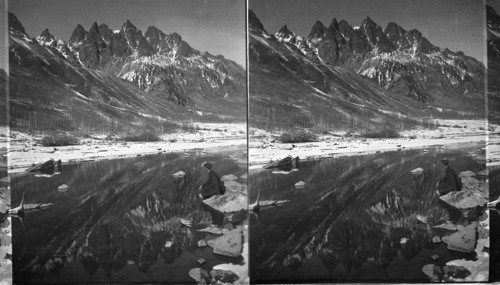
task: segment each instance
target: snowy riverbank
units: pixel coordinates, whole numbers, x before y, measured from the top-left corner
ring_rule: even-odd
[[[438,122],[442,125],[434,129],[420,129],[404,131],[400,133],[401,138],[379,139],[365,138],[354,135],[349,136],[344,132],[322,135],[319,142],[303,143],[280,143],[278,139],[280,132],[273,133],[258,129],[250,129],[249,154],[250,168],[259,168],[270,161],[281,159],[289,155],[297,156],[301,159],[310,160],[342,156],[366,154],[404,149],[425,149],[432,146],[440,146],[444,148],[483,142],[486,147],[487,135],[492,131],[486,129],[485,121],[479,120],[443,120]],[[500,155],[497,160],[500,161]]]
[[[179,132],[160,136],[162,141],[152,142],[128,142],[112,139],[108,139],[106,135],[95,135],[89,138],[81,138],[79,145],[55,147],[42,147],[39,142],[43,136],[35,136],[11,130],[9,143],[5,137],[3,144],[10,143],[8,167],[10,173],[22,172],[33,164],[44,162],[50,159],[61,160],[63,164],[119,158],[123,158],[144,155],[199,150],[210,149],[214,151],[232,146],[246,145],[246,124],[200,124],[200,130],[192,133]]]

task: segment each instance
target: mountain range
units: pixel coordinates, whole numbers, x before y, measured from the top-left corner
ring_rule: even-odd
[[[285,25],[275,34],[268,33],[255,13],[249,11],[250,106],[251,120],[255,126],[310,127],[323,125],[329,128],[341,128],[347,125],[358,129],[380,125],[381,122],[394,121],[394,115],[403,124],[402,118],[413,117],[424,118],[447,117],[484,117],[484,84],[485,66],[480,62],[459,52],[455,52],[435,46],[417,30],[406,30],[395,23],[389,23],[384,30],[368,16],[358,28],[343,20],[333,19],[327,27],[320,21],[315,22],[308,37],[297,35]]]
[[[486,5],[487,35],[488,70],[488,118],[490,124],[500,124],[500,17],[492,7]]]
[[[128,20],[119,30],[112,30],[105,24],[98,25],[95,21],[88,31],[78,24],[67,42],[52,35],[47,28],[36,38],[30,37],[14,14],[9,13],[10,102],[11,127],[25,129],[87,130],[126,131],[145,125],[161,132],[182,120],[209,121],[243,121],[246,102],[245,91],[245,70],[236,63],[221,56],[198,51],[182,40],[181,36],[175,33],[167,35],[151,25],[144,34]]]

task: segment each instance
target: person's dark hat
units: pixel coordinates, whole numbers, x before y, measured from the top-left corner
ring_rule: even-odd
[[[201,165],[210,170],[212,169],[212,164],[208,162],[205,162]]]
[[[450,165],[449,164],[449,160],[447,158],[443,158],[442,160],[441,158],[441,163],[445,165],[446,166]]]

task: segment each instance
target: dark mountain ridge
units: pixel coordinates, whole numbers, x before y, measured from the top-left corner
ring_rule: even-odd
[[[500,124],[500,17],[492,7],[486,5],[487,36],[487,45],[488,67],[488,118],[490,124]]]
[[[482,117],[484,112],[484,67],[482,63],[459,52],[454,52],[434,46],[417,30],[407,31],[395,23],[389,23],[385,30],[368,17],[362,23],[360,27],[353,27],[343,20],[333,19],[328,28],[319,20],[314,24],[307,38],[294,34],[286,25],[273,35],[268,33],[256,15],[250,10],[249,15],[250,40],[249,44],[250,70],[250,96],[255,102],[254,111],[263,117],[256,116],[262,122],[271,119],[268,114],[276,111],[261,109],[266,105],[276,109],[295,108],[307,118],[309,126],[319,125],[328,116],[337,117],[332,121],[346,123],[353,120],[363,121],[358,127],[380,124],[389,113],[399,113],[398,120],[404,114],[419,118],[444,117]],[[277,85],[293,86],[297,88],[281,95]],[[328,105],[332,106],[330,114],[316,111]],[[286,96],[287,103],[272,97]],[[334,102],[342,98],[344,103]],[[324,97],[320,101],[313,97]],[[359,110],[359,105],[363,106],[364,111]],[[370,107],[378,110],[367,111]],[[295,123],[288,126],[301,126]]]
[[[47,28],[36,39],[29,37],[15,15],[9,13],[10,56],[12,88],[11,92],[13,127],[43,129],[48,127],[35,122],[34,116],[50,116],[55,121],[63,121],[72,126],[84,126],[92,129],[96,124],[113,125],[128,125],[126,129],[152,124],[163,130],[165,124],[172,124],[183,120],[244,121],[245,95],[245,73],[242,67],[220,55],[216,56],[193,49],[176,33],[167,35],[155,27],[149,27],[145,34],[128,21],[118,30],[111,30],[107,25],[94,22],[88,31],[81,25],[76,26],[69,41],[58,40]],[[73,103],[56,107],[59,103],[69,101]],[[83,99],[86,104],[72,104]]]

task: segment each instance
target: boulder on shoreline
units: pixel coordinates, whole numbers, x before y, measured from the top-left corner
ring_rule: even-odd
[[[222,236],[213,240],[208,241],[207,244],[212,248],[214,253],[230,257],[237,257],[241,255],[243,247],[243,234],[241,228],[237,228],[228,232]]]
[[[465,214],[470,210],[479,207],[484,207],[488,200],[487,194],[475,187],[468,187],[465,182],[462,191],[453,191],[439,197],[439,199],[452,207],[461,211]],[[469,182],[473,183],[475,182],[470,182],[472,178],[468,178]]]
[[[427,264],[423,266],[422,271],[423,273],[429,277],[431,282],[440,282],[444,275],[443,270],[438,265],[432,264]]]
[[[55,161],[55,160],[51,158],[51,159],[45,162],[34,165],[33,165],[25,171],[28,172],[37,172],[45,174],[55,174],[53,173],[58,172],[62,171],[62,164],[61,160]]]
[[[448,249],[462,252],[469,253],[474,251],[476,244],[476,240],[477,226],[476,224],[472,224],[468,226],[449,236],[443,237],[442,241],[446,243]]]
[[[411,174],[416,175],[424,174],[422,173],[424,172],[423,168],[419,167],[417,168],[412,170],[411,173]]]
[[[288,156],[278,161],[272,162],[264,166],[263,168],[268,169],[277,169],[285,171],[289,171],[293,169],[294,168],[299,168],[299,158],[298,156],[294,158],[292,156]]]
[[[213,209],[222,213],[231,213],[240,211],[247,208],[247,200],[245,196],[241,194],[227,193],[224,195],[215,195],[209,198],[202,201],[202,203]]]

